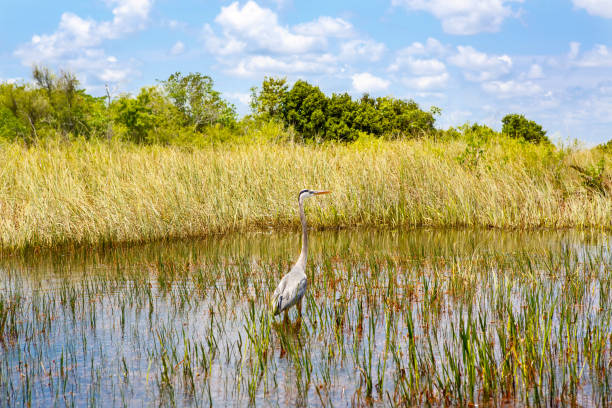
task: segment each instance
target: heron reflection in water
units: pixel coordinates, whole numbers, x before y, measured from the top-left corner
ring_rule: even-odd
[[[285,313],[284,320],[286,321],[288,317],[288,311],[293,305],[298,305],[299,320],[301,321],[302,311],[301,305],[302,299],[307,289],[307,277],[305,273],[307,259],[308,245],[308,230],[304,210],[304,200],[313,196],[330,193],[330,191],[316,191],[305,189],[300,191],[298,198],[300,216],[302,227],[302,246],[300,255],[297,261],[290,271],[281,280],[272,297],[272,309],[275,316],[283,312]]]

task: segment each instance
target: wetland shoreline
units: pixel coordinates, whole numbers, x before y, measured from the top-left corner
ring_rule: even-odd
[[[200,149],[165,146],[139,146],[118,142],[52,142],[28,148],[15,144],[0,144],[0,251],[7,252],[60,248],[68,246],[93,246],[195,237],[234,232],[294,229],[298,227],[296,193],[303,187],[331,189],[335,194],[306,207],[309,224],[315,229],[337,229],[358,227],[393,228],[488,228],[516,230],[579,228],[612,229],[612,201],[605,194],[595,192],[573,166],[588,167],[602,159],[610,168],[610,158],[592,151],[563,150],[504,139],[490,141],[474,158],[467,143],[458,140],[444,142],[422,139],[392,141],[372,140],[345,145],[341,144],[306,145],[300,144],[245,144],[214,146]]]

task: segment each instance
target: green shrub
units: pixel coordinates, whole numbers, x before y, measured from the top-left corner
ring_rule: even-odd
[[[214,82],[211,77],[197,73],[193,73],[183,76],[179,71],[169,76],[167,80],[161,82],[166,97],[171,101],[181,114],[184,126],[191,126],[195,132],[202,132],[207,126],[211,126],[217,124],[228,127],[233,127],[236,123],[236,116],[235,107],[220,97],[220,93],[213,88]]]
[[[533,121],[526,119],[524,115],[516,114],[507,114],[502,120],[503,126],[502,133],[513,138],[521,138],[528,142],[537,143],[550,143],[549,139],[546,136],[546,131],[542,130],[542,126]]]
[[[57,75],[46,68],[34,67],[33,71],[34,83],[30,84],[16,84],[6,83],[0,84],[0,107],[3,111],[1,120],[4,134],[11,133],[10,138],[20,139],[29,144],[34,143],[45,135],[59,135],[65,138],[76,137],[89,137],[105,134],[108,122],[103,98],[96,98],[86,93],[84,89],[79,89],[79,82],[75,76],[68,72],[61,72]]]
[[[435,116],[440,113],[440,109],[433,106],[430,112],[422,110],[416,102],[388,97],[371,98],[367,93],[360,100],[354,100],[347,93],[337,94],[327,97],[319,88],[299,79],[289,91],[285,79],[277,79],[266,77],[260,91],[257,87],[251,88],[251,109],[256,120],[278,120],[293,128],[307,140],[315,138],[347,142],[356,140],[362,132],[377,136],[398,137],[419,137],[435,133]]]
[[[597,146],[597,148],[601,151],[606,154],[612,154],[612,139],[606,143],[603,143]]]
[[[439,130],[438,135],[441,140],[463,140],[468,143],[479,144],[487,143],[500,137],[501,133],[494,130],[486,125],[466,123],[457,127],[451,127],[446,130]]]
[[[251,100],[250,105],[255,117],[263,121],[268,121],[273,120],[282,121],[283,117],[283,111],[287,96],[288,87],[286,78],[265,77],[260,92],[257,87],[251,87]]]
[[[10,141],[13,141],[17,139],[23,139],[23,135],[27,135],[28,131],[25,125],[7,108],[3,106],[0,106],[0,138]]]
[[[346,93],[342,94],[333,94],[328,100],[326,112],[326,121],[325,125],[326,129],[325,137],[329,140],[346,141],[352,141],[357,139],[359,126],[357,124],[359,112],[359,103],[353,101],[351,97]]]
[[[306,81],[298,80],[287,94],[285,100],[283,108],[283,117],[286,123],[292,126],[307,139],[311,139],[317,136],[323,136],[325,132],[327,98],[319,88],[308,83]]]

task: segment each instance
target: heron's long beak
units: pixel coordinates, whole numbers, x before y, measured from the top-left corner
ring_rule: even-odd
[[[317,191],[313,193],[316,195],[328,194],[332,192],[328,190],[327,190],[323,191]]]

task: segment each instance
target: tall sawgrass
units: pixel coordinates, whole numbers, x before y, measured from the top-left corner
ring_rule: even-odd
[[[503,139],[492,141],[477,147],[460,140],[443,141],[413,140],[386,141],[366,138],[350,145],[309,145],[259,138],[256,143],[219,144],[201,148],[152,146],[138,146],[116,142],[48,142],[28,148],[15,144],[0,144],[0,247],[5,250],[46,247],[68,244],[94,244],[193,236],[237,230],[298,227],[296,195],[301,188],[323,188],[332,190],[334,194],[307,204],[310,225],[326,228],[357,226],[430,226],[439,227],[480,226],[500,228],[519,228],[612,227],[612,200],[603,193],[591,190],[572,166],[589,166],[601,159],[597,152],[561,150]],[[605,178],[609,180],[610,159],[608,155]]]

